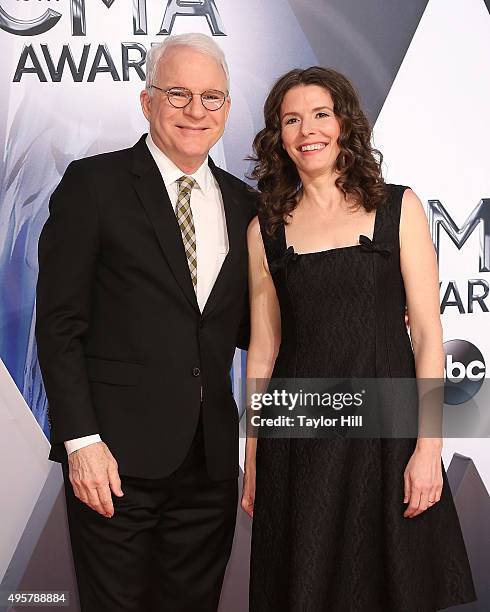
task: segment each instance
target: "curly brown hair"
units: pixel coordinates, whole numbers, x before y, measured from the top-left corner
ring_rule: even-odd
[[[334,167],[339,174],[335,185],[358,205],[362,205],[369,212],[385,199],[385,184],[381,174],[382,154],[371,146],[372,129],[360,106],[359,96],[351,82],[343,75],[334,70],[315,66],[306,69],[293,69],[278,79],[267,97],[264,107],[265,127],[255,137],[253,143],[254,155],[248,158],[255,163],[249,178],[256,179],[259,192],[259,210],[265,219],[267,233],[272,236],[277,228],[296,207],[302,192],[302,185],[296,166],[282,146],[280,109],[285,95],[291,88],[302,85],[317,85],[328,90],[334,103],[334,112],[340,124],[338,143],[340,150]]]

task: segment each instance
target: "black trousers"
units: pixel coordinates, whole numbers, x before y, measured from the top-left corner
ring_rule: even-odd
[[[218,606],[223,577],[232,546],[236,515],[238,487],[238,480],[212,481],[207,477],[201,423],[188,454],[182,465],[171,475],[162,479],[145,479],[121,476],[123,497],[112,496],[115,510],[113,518],[106,518],[91,509],[75,497],[68,477],[67,466],[63,466],[69,529],[82,612],[215,612]]]

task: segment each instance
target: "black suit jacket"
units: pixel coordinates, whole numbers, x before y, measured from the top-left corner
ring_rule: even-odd
[[[232,478],[238,475],[238,417],[229,374],[236,345],[246,349],[248,309],[246,227],[255,213],[255,197],[246,184],[210,163],[210,167],[219,185],[223,198],[230,249],[202,313],[198,306],[176,217],[159,171],[145,143],[145,134],[134,147],[72,162],[50,200],[50,214],[39,240],[39,270],[36,332],[39,359],[48,398],[52,447],[50,458],[59,461],[66,459],[63,441],[99,432],[115,457],[121,474],[155,479],[172,473],[184,459],[195,432],[201,406],[201,384],[203,389],[202,416],[208,473],[213,480]]]

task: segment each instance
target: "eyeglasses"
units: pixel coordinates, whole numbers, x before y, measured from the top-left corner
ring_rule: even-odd
[[[192,93],[188,88],[174,87],[165,89],[152,85],[150,86],[166,94],[170,104],[176,108],[183,108],[189,105],[192,100],[194,95],[199,95],[203,106],[210,111],[215,111],[220,109],[228,96],[228,92],[224,92],[212,89],[199,93]]]

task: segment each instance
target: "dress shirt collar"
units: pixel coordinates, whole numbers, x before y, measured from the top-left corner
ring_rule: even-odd
[[[149,132],[146,139],[146,144],[158,167],[162,176],[166,188],[179,180],[185,173],[172,162],[157,146],[154,142]],[[190,176],[197,182],[197,187],[201,189],[205,197],[209,195],[213,177],[208,164],[207,156],[202,165],[193,173],[186,176]]]

